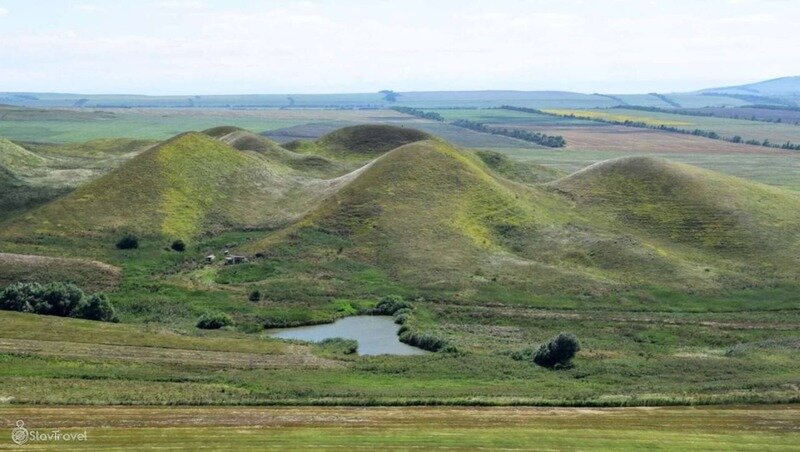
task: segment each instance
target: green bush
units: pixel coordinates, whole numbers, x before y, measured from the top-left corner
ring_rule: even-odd
[[[261,294],[259,290],[252,290],[248,298],[250,302],[256,302],[260,301],[261,297]]]
[[[185,251],[186,247],[185,243],[181,240],[180,239],[173,241],[171,245],[171,249],[178,252],[182,252]]]
[[[43,292],[43,286],[37,283],[14,283],[3,290],[0,294],[0,309],[22,312],[34,312],[34,306],[41,297]]]
[[[15,283],[0,291],[0,309],[22,312],[32,312],[38,314],[81,318],[93,320],[116,322],[117,320],[113,306],[103,294],[93,294],[87,298],[84,292],[74,284],[56,282],[43,285],[36,283]]]
[[[407,329],[404,332],[400,333],[399,338],[400,341],[409,345],[414,346],[429,351],[436,352],[441,350],[448,346],[448,344],[445,340],[429,334],[419,334]]]
[[[348,355],[357,353],[358,347],[358,343],[356,340],[340,338],[329,338],[319,342],[318,345],[320,347],[325,351],[332,354],[341,354]]]
[[[118,322],[114,307],[111,304],[105,294],[96,293],[91,295],[80,310],[79,316],[85,319],[112,322]]]
[[[202,329],[217,329],[234,324],[233,319],[227,314],[219,312],[210,312],[202,315],[198,320],[196,326]]]
[[[402,309],[411,309],[412,305],[402,299],[402,297],[395,295],[389,295],[380,299],[376,306],[369,311],[370,314],[375,315],[393,315],[398,311]]]
[[[561,333],[540,346],[533,358],[534,363],[541,366],[549,368],[564,367],[571,367],[571,361],[580,349],[580,345],[576,336],[570,333]]]
[[[116,244],[117,249],[134,249],[138,248],[139,244],[139,239],[135,236],[131,234],[125,234]]]

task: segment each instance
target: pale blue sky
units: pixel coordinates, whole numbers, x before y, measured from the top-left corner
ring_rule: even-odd
[[[385,88],[400,90],[510,89],[531,90],[555,89],[588,92],[667,92],[754,81],[788,75],[800,75],[797,28],[800,23],[800,1],[786,0],[605,0],[535,0],[399,0],[257,1],[171,0],[114,1],[88,0],[0,0],[0,91],[31,91],[162,94],[372,92]]]

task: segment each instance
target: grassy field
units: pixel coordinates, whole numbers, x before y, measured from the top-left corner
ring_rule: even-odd
[[[193,450],[197,449],[280,450],[315,448],[327,450],[373,450],[377,448],[400,450],[412,448],[463,450],[486,448],[512,450],[656,449],[661,450],[793,450],[800,446],[797,405],[759,407],[624,409],[450,408],[203,408],[181,407],[158,408],[114,407],[0,407],[0,428],[8,433],[21,418],[28,429],[43,432],[58,428],[64,433],[86,433],[86,442],[71,446],[89,450],[114,450],[125,447]],[[63,444],[30,442],[24,448],[43,450],[64,448]],[[3,439],[0,449],[16,449],[9,439]]]
[[[578,118],[595,119],[610,121],[624,121],[641,122],[651,126],[664,126],[690,130],[698,129],[708,131],[713,131],[726,138],[731,138],[738,135],[744,140],[769,141],[776,144],[782,144],[788,141],[795,143],[800,143],[800,127],[793,124],[781,123],[771,123],[741,119],[680,115],[676,114],[625,109],[595,110],[561,109],[551,109],[546,112],[561,115],[573,115]]]

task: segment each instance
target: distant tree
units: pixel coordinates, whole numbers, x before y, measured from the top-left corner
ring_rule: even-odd
[[[116,244],[117,249],[134,249],[138,248],[139,244],[139,238],[131,234],[125,234]]]
[[[261,294],[259,290],[252,290],[248,298],[252,302],[256,302],[260,301],[261,297]]]
[[[391,90],[382,90],[378,92],[384,95],[384,100],[390,102],[396,102],[398,97],[401,95]]]
[[[185,251],[186,246],[184,242],[182,240],[178,239],[178,240],[173,241],[171,245],[171,249],[178,252],[182,252]]]
[[[547,343],[541,344],[533,359],[534,363],[547,368],[564,367],[570,366],[571,361],[576,354],[580,349],[580,345],[578,340],[572,333],[561,333],[550,339]]]
[[[738,135],[734,136],[731,140],[733,143],[742,143],[742,137]]]

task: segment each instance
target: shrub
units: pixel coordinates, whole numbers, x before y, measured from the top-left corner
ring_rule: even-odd
[[[448,344],[445,340],[429,334],[419,334],[407,329],[404,332],[400,333],[399,338],[400,341],[409,345],[414,346],[429,351],[435,352],[444,349]]]
[[[138,248],[139,243],[139,239],[135,236],[131,234],[125,234],[116,244],[117,249],[134,249]]]
[[[259,290],[253,290],[249,295],[248,299],[252,302],[256,302],[260,301],[261,297],[261,294]]]
[[[74,317],[95,320],[116,322],[117,320],[113,306],[103,294],[93,294],[87,298],[82,290],[74,284],[57,282],[44,285],[36,283],[15,283],[0,292],[0,309],[66,317]]]
[[[580,349],[580,345],[578,340],[572,333],[561,333],[540,346],[533,358],[534,363],[541,366],[549,368],[562,367],[570,367],[572,359]]]
[[[178,240],[173,241],[171,245],[171,249],[178,252],[182,252],[185,251],[186,247],[185,243],[182,240],[178,239]]]
[[[329,338],[317,343],[323,350],[337,354],[343,354],[347,355],[356,353],[358,349],[358,343],[356,340],[340,338]]]
[[[91,295],[88,299],[85,304],[80,310],[79,317],[86,319],[110,322],[118,322],[119,320],[116,315],[114,307],[111,304],[105,294],[99,293]]]
[[[217,329],[234,324],[233,319],[227,314],[219,312],[210,312],[202,315],[198,320],[196,326],[202,329]]]
[[[34,306],[34,312],[40,314],[62,316],[69,316],[79,311],[84,302],[84,293],[80,288],[73,284],[55,283],[44,285],[43,287],[40,299]]]
[[[409,314],[405,313],[401,313],[403,314],[396,314],[394,317],[394,323],[399,325],[403,325],[407,322],[409,318]]]
[[[0,309],[22,312],[33,312],[34,306],[41,297],[44,288],[39,283],[14,283],[3,290],[0,294]]]
[[[402,299],[402,297],[395,295],[389,295],[380,299],[376,306],[370,310],[370,314],[377,315],[393,315],[398,311],[402,309],[411,309],[412,305]]]

